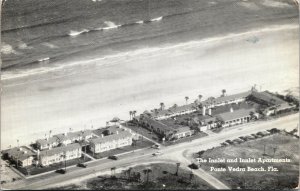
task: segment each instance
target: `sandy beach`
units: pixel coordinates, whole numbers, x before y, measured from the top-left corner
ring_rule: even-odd
[[[1,127],[1,149],[17,145],[17,138],[22,145],[33,142],[38,138],[42,138],[52,130],[52,134],[64,132],[71,128],[75,130],[100,127],[115,116],[125,120],[129,118],[129,110],[135,110],[139,113],[158,107],[160,102],[164,102],[167,107],[171,106],[175,103],[180,105],[185,103],[184,96],[189,96],[191,103],[196,99],[198,94],[202,94],[205,98],[209,96],[219,96],[222,89],[226,89],[228,94],[249,90],[255,83],[260,90],[266,89],[279,92],[287,89],[299,87],[299,43],[299,31],[298,26],[273,26],[270,30],[259,30],[238,35],[232,35],[227,38],[214,39],[209,41],[195,42],[189,45],[180,46],[135,54],[130,54],[98,60],[64,69],[59,71],[33,75],[2,82]]]

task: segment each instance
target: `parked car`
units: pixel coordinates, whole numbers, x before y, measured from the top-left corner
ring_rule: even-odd
[[[163,154],[160,152],[156,152],[151,155],[156,156]]]
[[[227,142],[229,144],[234,144],[234,142],[230,140],[226,140],[225,142]]]
[[[86,164],[82,163],[78,163],[77,166],[78,167],[86,168],[88,166]]]
[[[55,171],[56,173],[65,174],[66,172],[66,170],[64,169],[59,169]]]
[[[156,144],[152,145],[151,147],[156,149],[160,149],[160,145]]]
[[[109,156],[108,159],[114,160],[118,160],[118,157],[113,155],[114,156]]]
[[[193,169],[199,169],[198,165],[194,163],[191,164],[187,166],[190,168]]]

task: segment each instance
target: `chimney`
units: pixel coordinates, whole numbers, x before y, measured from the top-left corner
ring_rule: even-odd
[[[206,111],[206,107],[204,105],[202,108],[202,115],[205,116]]]
[[[234,111],[232,107],[230,108],[230,112],[233,112]]]
[[[211,107],[208,111],[208,115],[212,116],[211,115]]]

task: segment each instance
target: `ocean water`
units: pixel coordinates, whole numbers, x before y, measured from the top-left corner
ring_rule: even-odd
[[[72,61],[85,60],[114,55],[131,50],[135,50],[153,47],[164,46],[232,33],[236,33],[254,28],[264,27],[269,25],[292,24],[298,23],[299,11],[292,0],[49,0],[6,0],[2,10],[2,46],[1,50],[2,62],[2,69],[4,73],[8,71],[19,71],[23,69],[36,68],[46,65],[50,68],[53,63],[62,65]]]

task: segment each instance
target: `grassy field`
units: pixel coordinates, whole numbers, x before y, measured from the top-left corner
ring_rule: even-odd
[[[57,170],[65,167],[64,161],[61,161],[63,162],[53,164],[45,167],[36,167],[32,166],[24,168],[20,167],[16,170],[18,170],[25,175],[34,175],[47,172],[50,171]],[[79,163],[83,163],[91,160],[90,158],[82,156],[81,158],[69,160],[66,163],[66,167],[75,165]]]
[[[276,189],[280,190],[285,189],[294,188],[298,185],[299,175],[299,139],[292,136],[280,134],[275,134],[267,137],[241,143],[241,144],[215,148],[204,152],[200,157],[205,159],[212,158],[212,159],[223,158],[227,159],[230,158],[256,158],[256,159],[260,158],[271,159],[269,158],[280,159],[287,158],[292,161],[288,163],[239,163],[241,162],[233,163],[201,163],[201,167],[212,174],[214,176],[228,185],[232,188],[257,189]],[[255,172],[247,171],[238,171],[233,172],[228,171],[228,166],[244,168],[251,167],[257,168],[260,167],[268,168],[268,166],[272,166],[278,169],[278,172],[272,171]],[[225,172],[221,172],[211,171],[211,167],[221,168],[222,167],[227,169]]]
[[[64,187],[56,188],[55,189],[65,190],[74,189],[72,190],[81,189],[97,190],[104,189],[133,189],[137,190],[148,189],[185,189],[202,189],[200,190],[212,189],[208,184],[201,179],[195,176],[191,175],[191,172],[183,169],[179,167],[178,176],[175,175],[176,171],[176,164],[161,164],[153,164],[145,166],[136,166],[130,170],[125,170],[119,174],[115,174],[115,177],[107,176],[100,176],[96,178],[81,183],[77,185],[69,185]],[[145,173],[147,169],[149,169],[149,173]]]

